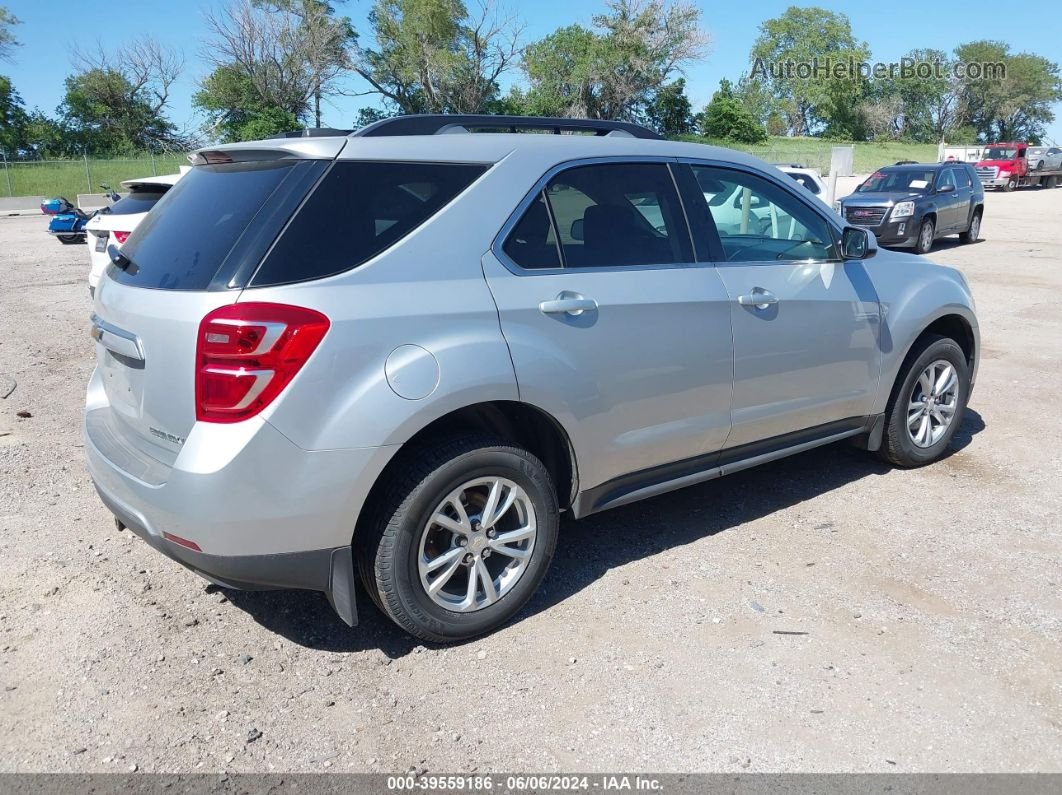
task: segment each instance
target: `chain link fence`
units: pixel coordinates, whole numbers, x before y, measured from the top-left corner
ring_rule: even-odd
[[[85,156],[80,159],[60,160],[10,160],[0,152],[0,197],[39,196],[65,196],[71,199],[79,193],[99,193],[103,183],[117,189],[123,180],[176,173],[179,166],[188,164],[185,156],[178,154],[152,154],[122,159],[101,159]]]

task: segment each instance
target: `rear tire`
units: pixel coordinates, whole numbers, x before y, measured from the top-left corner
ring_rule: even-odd
[[[560,520],[555,490],[544,464],[528,452],[489,435],[476,434],[448,438],[408,453],[392,470],[395,478],[378,501],[363,537],[354,539],[357,568],[364,586],[383,613],[412,635],[426,641],[444,643],[462,641],[488,632],[507,622],[526,603],[542,581],[554,552]]]
[[[923,466],[937,460],[943,455],[962,420],[970,390],[970,372],[964,352],[953,339],[937,335],[926,335],[915,345],[901,369],[885,412],[886,427],[879,455],[893,465],[908,468]]]
[[[931,251],[935,237],[935,225],[933,219],[927,218],[922,221],[919,231],[915,246],[915,252],[919,254],[926,254]]]
[[[981,219],[982,213],[979,211],[975,211],[967,231],[963,232],[959,235],[961,243],[967,244],[976,242],[979,238]]]
[[[78,243],[81,239],[79,235],[74,234],[72,235],[57,235],[58,238],[61,244],[68,245]]]

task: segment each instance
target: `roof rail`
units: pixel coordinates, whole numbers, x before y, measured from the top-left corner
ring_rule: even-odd
[[[322,128],[308,128],[306,129],[284,132],[269,137],[269,139],[305,138],[314,137],[339,137],[351,135],[352,130],[346,129]]]
[[[620,121],[478,114],[423,114],[397,116],[372,123],[351,133],[351,137],[365,137],[467,133],[475,131],[516,133],[522,130],[541,130],[559,134],[566,132],[587,132],[598,136],[619,135],[645,139],[662,139],[661,135],[645,127],[636,124]]]

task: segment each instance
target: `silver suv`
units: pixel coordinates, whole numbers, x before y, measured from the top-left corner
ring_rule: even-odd
[[[219,146],[196,152],[193,169],[168,192],[113,257],[96,291],[92,327],[99,359],[88,389],[84,425],[89,469],[100,495],[118,521],[158,550],[220,585],[238,588],[302,588],[325,592],[344,621],[356,625],[355,579],[389,617],[418,638],[445,643],[485,633],[512,617],[541,583],[554,553],[561,511],[577,518],[846,438],[900,466],[923,465],[943,456],[964,412],[976,373],[979,337],[970,290],[959,272],[910,255],[878,251],[872,232],[850,226],[779,170],[732,150],[666,141],[635,125],[577,120],[426,116],[389,119],[348,135],[339,132]]]

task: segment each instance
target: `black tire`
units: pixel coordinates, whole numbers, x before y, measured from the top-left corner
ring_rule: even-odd
[[[918,467],[934,462],[943,455],[962,420],[970,390],[970,373],[965,354],[957,342],[947,337],[927,334],[917,342],[902,366],[885,412],[885,428],[879,455],[891,464],[906,468]],[[916,444],[908,431],[908,409],[914,399],[922,373],[936,361],[946,361],[954,367],[958,383],[955,412],[950,423],[937,441],[930,446],[921,447]]]
[[[74,244],[80,242],[80,236],[75,234],[69,235],[57,235],[58,238],[61,244],[67,245]]]
[[[1011,178],[1002,188],[1002,192],[1012,192],[1015,188],[1017,184],[1015,179]]]
[[[1040,160],[1035,167],[1035,170],[1043,170],[1045,165],[1043,160]]]
[[[426,448],[409,451],[392,471],[395,477],[376,504],[369,523],[358,530],[361,537],[355,539],[356,564],[362,583],[380,609],[403,629],[421,640],[442,643],[463,641],[488,632],[507,622],[527,601],[540,584],[550,564],[555,548],[559,523],[559,513],[554,485],[542,462],[528,452],[490,435],[476,434],[443,439]],[[495,602],[472,612],[456,612],[437,604],[422,585],[418,565],[421,538],[434,511],[447,496],[471,479],[499,475],[522,487],[534,508],[537,528],[532,555],[520,578]]]
[[[925,218],[919,226],[919,233],[915,245],[915,252],[919,254],[926,254],[931,251],[935,237],[935,224],[932,218]]]
[[[960,242],[964,244],[974,243],[979,239],[982,214],[981,210],[976,210],[971,218],[970,224],[967,230],[959,234]]]

